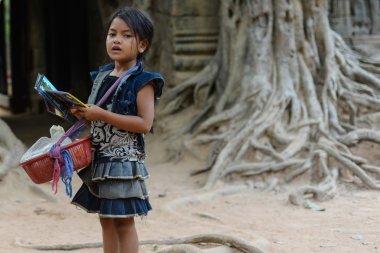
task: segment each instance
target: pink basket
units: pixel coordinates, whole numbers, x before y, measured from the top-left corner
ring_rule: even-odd
[[[33,182],[37,184],[45,183],[51,181],[53,176],[54,159],[50,157],[49,152],[44,154],[36,157],[22,163],[20,163],[20,166],[23,167],[26,172]],[[68,150],[73,161],[74,166],[74,170],[78,170],[86,167],[90,164],[92,159],[91,146],[91,136],[74,141],[73,143],[63,146],[62,145],[62,150]]]

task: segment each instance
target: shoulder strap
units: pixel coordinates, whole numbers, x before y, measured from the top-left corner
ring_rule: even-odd
[[[108,90],[98,102],[99,103],[96,103],[97,106],[101,106],[107,99],[110,95],[112,93],[113,93],[118,86],[121,81],[121,80],[125,80],[134,72],[138,70],[139,66],[140,65],[137,65],[135,66],[124,73],[118,78],[115,82]]]

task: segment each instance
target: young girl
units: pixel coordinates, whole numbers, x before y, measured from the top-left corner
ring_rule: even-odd
[[[91,123],[91,130],[93,150],[93,162],[91,167],[81,170],[78,174],[84,182],[74,197],[72,203],[81,207],[88,212],[99,213],[103,237],[103,248],[105,253],[133,253],[138,252],[138,239],[134,221],[134,216],[145,216],[151,210],[145,180],[149,175],[144,164],[144,135],[151,131],[154,117],[155,100],[160,97],[164,82],[160,74],[143,71],[142,58],[151,45],[153,33],[153,25],[150,19],[139,10],[135,8],[126,7],[115,12],[111,17],[107,28],[106,47],[108,56],[113,60],[112,64],[101,66],[98,71],[90,73],[94,80],[93,87],[88,102],[91,107],[76,107],[71,110],[78,118],[84,118]],[[118,78],[125,72],[133,68],[135,69],[129,77],[122,80],[116,90],[101,107],[95,105]]]

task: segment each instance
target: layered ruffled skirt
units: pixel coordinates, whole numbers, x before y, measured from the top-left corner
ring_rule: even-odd
[[[149,176],[148,172],[143,162],[137,161],[132,161],[128,162],[119,162],[97,163],[90,167],[81,170],[77,173],[84,182],[72,200],[72,204],[76,205],[91,213],[99,213],[99,217],[121,218],[139,216],[146,216],[151,209],[148,193],[145,181]]]

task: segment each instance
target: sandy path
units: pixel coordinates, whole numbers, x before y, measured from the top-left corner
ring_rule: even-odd
[[[154,211],[145,219],[136,221],[140,239],[163,239],[211,232],[225,233],[260,242],[271,252],[380,252],[380,194],[372,191],[352,191],[341,189],[340,195],[330,201],[319,204],[327,210],[319,212],[292,206],[287,202],[288,190],[283,188],[278,192],[264,192],[260,190],[247,190],[241,193],[212,199],[201,204],[190,204],[176,209],[184,218],[167,212],[162,208],[171,200],[187,196],[197,187],[199,178],[188,178],[188,173],[197,162],[188,160],[178,164],[163,163],[150,166],[151,176],[149,183]],[[53,195],[48,184],[41,187],[50,196],[54,196],[54,200],[48,200],[32,190],[24,172],[20,169],[11,173],[0,185],[1,200],[0,205],[0,239],[0,252],[36,252],[33,250],[20,248],[14,245],[15,238],[19,238],[37,244],[81,243],[101,240],[100,229],[96,215],[90,215],[69,204],[70,200],[65,196],[62,183],[57,197]],[[84,249],[76,252],[102,252],[102,249]],[[143,246],[141,252],[151,252],[152,246]],[[199,213],[209,215],[215,219],[200,217]],[[73,185],[77,189],[79,182],[77,176]],[[158,197],[162,194],[166,197]]]
[[[289,205],[287,198],[292,186],[280,187],[276,191],[268,192],[257,189],[211,199],[203,202],[181,206],[176,209],[178,215],[165,211],[164,207],[173,200],[184,197],[195,196],[192,192],[198,191],[205,179],[205,175],[189,177],[191,171],[201,168],[201,163],[188,157],[178,163],[166,163],[160,152],[163,148],[162,143],[152,139],[149,146],[147,163],[151,174],[148,184],[154,209],[146,219],[136,219],[138,232],[141,240],[174,238],[203,233],[220,233],[238,236],[256,242],[269,252],[301,253],[308,252],[361,252],[380,252],[380,192],[365,190],[356,190],[343,184],[339,184],[339,194],[332,200],[319,204],[327,210],[320,212]],[[16,253],[39,252],[34,250],[22,248],[14,244],[17,238],[36,244],[83,243],[101,241],[101,232],[97,216],[86,213],[70,204],[70,199],[65,195],[62,182],[59,186],[59,193],[55,196],[50,189],[50,184],[35,186],[21,168],[16,168],[5,178],[0,183],[0,253]],[[101,253],[102,249],[82,249],[74,252],[84,253],[88,252]],[[152,252],[154,246],[144,246],[140,248],[142,253]],[[74,192],[78,189],[80,182],[76,175],[74,181]]]

